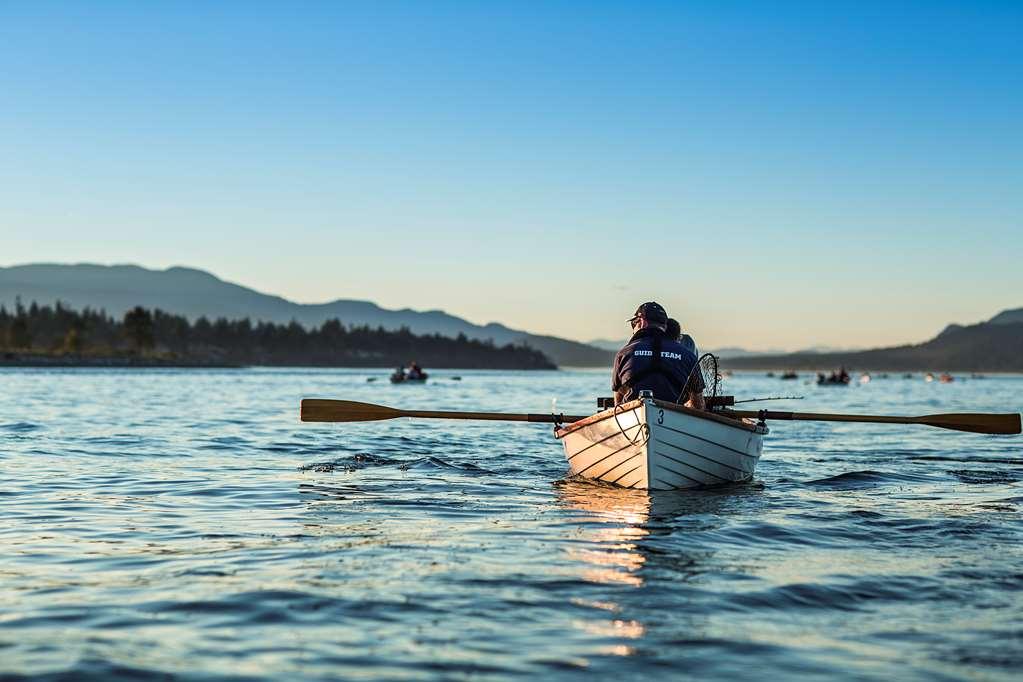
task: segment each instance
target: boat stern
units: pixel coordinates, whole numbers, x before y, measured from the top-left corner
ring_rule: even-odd
[[[647,446],[650,431],[647,422],[647,405],[645,401],[637,400],[627,404],[605,410],[558,430],[555,435],[563,444],[571,475],[584,477],[623,487],[645,489],[649,487],[647,460]]]

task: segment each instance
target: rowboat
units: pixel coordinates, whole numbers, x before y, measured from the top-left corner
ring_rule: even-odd
[[[914,424],[974,433],[1014,435],[1022,432],[1021,414],[959,413],[910,416],[805,413],[769,410],[747,411],[730,409],[736,402],[734,397],[715,394],[703,397],[709,411],[698,411],[641,394],[639,399],[616,406],[608,406],[611,398],[600,398],[598,406],[607,408],[590,416],[579,415],[399,409],[356,401],[309,398],[301,400],[300,419],[306,422],[363,422],[405,418],[450,419],[555,424],[555,437],[563,443],[571,475],[629,488],[659,490],[686,489],[747,481],[753,477],[768,430],[764,422],[770,420],[902,424]]]
[[[411,377],[404,375],[393,374],[389,377],[392,384],[424,384],[427,380],[429,376],[424,372],[420,377]]]
[[[597,413],[557,429],[554,434],[563,444],[571,474],[629,488],[661,490],[682,489],[747,481],[753,477],[768,429],[764,424],[751,420],[733,418],[712,412],[689,409],[674,403],[644,397]]]

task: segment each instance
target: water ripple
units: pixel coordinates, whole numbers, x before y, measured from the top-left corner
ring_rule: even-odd
[[[546,412],[555,396],[564,412],[586,411],[606,389],[606,372],[462,372],[463,380],[406,390],[367,380],[365,370],[170,371],[3,371],[9,406],[0,429],[0,543],[0,679],[561,679],[568,678],[705,679],[1015,679],[1022,662],[1019,613],[1023,612],[1023,473],[1023,440],[871,424],[773,423],[756,480],[747,484],[681,493],[647,493],[568,478],[559,446],[545,425],[395,420],[362,424],[300,424],[295,417],[299,397],[333,396],[410,408]],[[811,395],[815,411],[1002,411],[1021,402],[1023,378],[995,377],[954,387],[891,380]],[[739,375],[730,380],[739,395],[769,395],[778,385],[766,377]],[[39,408],[47,396],[60,396],[59,411]]]

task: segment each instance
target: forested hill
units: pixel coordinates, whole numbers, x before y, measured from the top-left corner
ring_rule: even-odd
[[[348,325],[395,331],[405,328],[418,335],[440,334],[454,339],[463,334],[470,339],[491,340],[498,346],[526,344],[542,352],[555,363],[565,366],[609,366],[614,353],[575,341],[516,330],[497,323],[478,325],[440,310],[385,309],[369,301],[341,299],[319,304],[302,304],[225,281],[208,272],[191,268],[174,267],[163,270],[153,270],[133,265],[57,264],[30,264],[0,268],[0,303],[12,307],[16,299],[51,303],[59,300],[76,309],[103,309],[118,314],[135,306],[171,311],[194,322],[199,318],[251,319],[252,323],[271,322],[286,326],[294,320],[309,329],[317,328],[328,320],[339,319]]]
[[[988,322],[969,326],[951,325],[936,337],[926,343],[854,352],[828,353],[802,353],[725,359],[723,365],[732,369],[765,369],[828,370],[842,366],[854,370],[1003,372],[1023,372],[1023,321],[1009,322],[1012,316],[1003,313]],[[1021,311],[1006,311],[1017,314]]]
[[[40,306],[34,303],[26,307],[18,303],[12,311],[0,306],[0,364],[130,364],[392,367],[403,366],[414,360],[426,368],[552,369],[556,366],[541,352],[523,345],[508,344],[501,346],[459,335],[454,338],[437,335],[416,335],[405,329],[394,331],[364,326],[348,327],[335,318],[309,330],[295,322],[287,324],[220,319],[211,321],[203,316],[192,322],[183,316],[135,307],[118,320],[102,312],[88,309],[78,312],[62,305]]]

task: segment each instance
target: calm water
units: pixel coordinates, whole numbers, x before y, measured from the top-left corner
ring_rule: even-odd
[[[556,396],[558,411],[588,413],[595,396],[609,393],[604,372],[496,373],[460,372],[461,382],[437,372],[427,386],[390,386],[385,371],[0,370],[0,674],[107,678],[170,674],[186,678],[488,679],[520,676],[667,679],[683,673],[708,679],[764,679],[766,674],[879,679],[1011,679],[1023,666],[1023,438],[962,434],[921,427],[773,422],[755,483],[724,490],[650,494],[564,480],[563,453],[545,425],[398,420],[354,425],[300,424],[297,417],[300,397],[349,398],[402,407],[547,412]],[[1023,410],[1023,377],[1001,377],[943,385],[892,378],[846,388],[825,388],[751,375],[732,377],[727,386],[741,397],[802,393],[806,400],[764,404],[779,409],[905,414]]]

